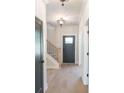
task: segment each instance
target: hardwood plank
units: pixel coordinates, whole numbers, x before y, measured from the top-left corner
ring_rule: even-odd
[[[67,64],[63,64],[65,65],[62,65],[61,69],[55,70],[48,70],[48,91],[47,89],[46,93],[88,93],[88,87],[83,85],[82,81],[81,80],[82,72],[82,68],[76,65]]]

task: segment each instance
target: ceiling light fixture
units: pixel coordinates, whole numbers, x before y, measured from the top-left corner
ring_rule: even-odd
[[[62,2],[62,6],[64,6],[64,2],[70,1],[68,0],[59,0]]]
[[[61,28],[62,26],[65,22],[66,21],[62,18],[61,17],[58,21],[57,19],[57,24],[58,22]]]

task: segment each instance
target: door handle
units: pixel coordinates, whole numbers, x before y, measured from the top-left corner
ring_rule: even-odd
[[[87,74],[87,77],[89,77],[89,74]]]
[[[87,56],[89,56],[89,52],[87,52]]]
[[[44,63],[44,60],[42,60],[41,63]]]

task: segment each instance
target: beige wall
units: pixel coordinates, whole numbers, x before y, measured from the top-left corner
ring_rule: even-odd
[[[36,0],[35,3],[35,16],[42,20],[43,22],[43,32],[44,46],[44,63],[45,61],[44,66],[44,92],[46,90],[48,85],[47,84],[47,76],[46,63],[46,51],[47,53],[46,48],[46,44],[47,34],[47,30],[46,17],[46,5],[44,1],[45,0]]]

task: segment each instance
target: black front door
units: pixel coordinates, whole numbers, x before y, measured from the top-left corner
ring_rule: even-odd
[[[42,23],[39,19],[35,18],[35,93],[43,93],[43,34],[42,27]]]
[[[66,63],[74,63],[75,61],[75,36],[63,36],[63,62]]]

